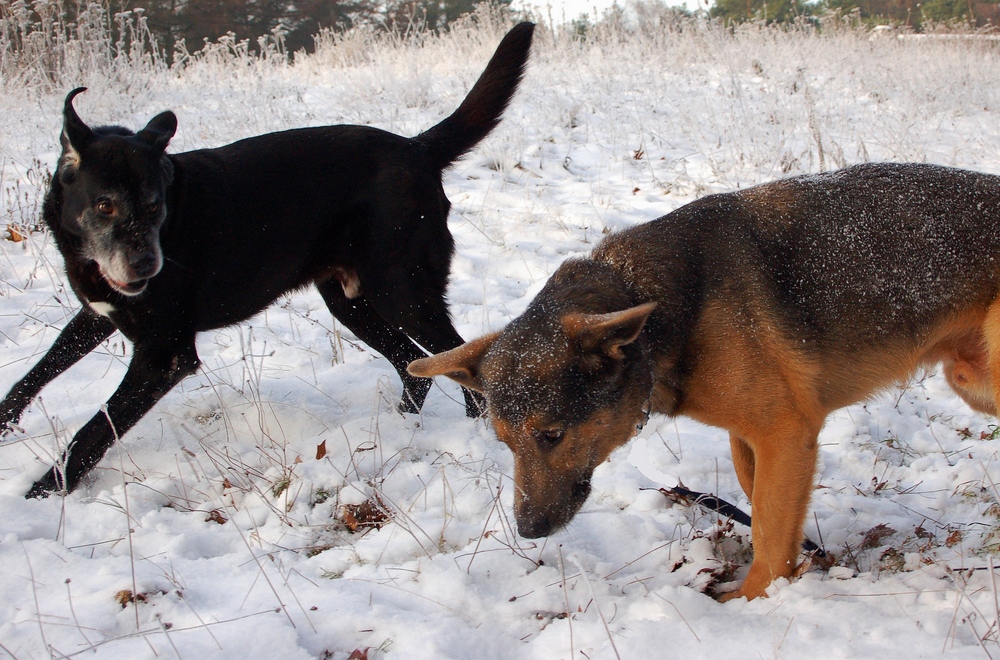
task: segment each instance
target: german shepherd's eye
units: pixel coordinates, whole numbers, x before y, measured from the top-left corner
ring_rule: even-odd
[[[563,439],[565,435],[565,431],[561,429],[536,430],[533,431],[534,438],[543,449],[551,449],[558,445]]]
[[[110,200],[106,199],[99,199],[95,204],[96,209],[102,214],[109,216],[114,214],[115,209],[114,205]]]

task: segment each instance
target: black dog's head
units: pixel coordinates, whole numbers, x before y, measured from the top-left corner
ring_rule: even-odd
[[[164,152],[176,129],[177,119],[170,111],[157,115],[137,134],[117,126],[90,128],[78,116],[73,106],[73,99],[86,88],[76,88],[67,95],[64,108],[64,127],[61,137],[62,151],[55,177],[63,192],[59,221],[64,230],[80,240],[80,257],[96,262],[103,278],[115,290],[130,297],[143,292],[148,281],[160,271],[163,261],[159,233],[166,216],[166,194],[173,175],[172,165]]]

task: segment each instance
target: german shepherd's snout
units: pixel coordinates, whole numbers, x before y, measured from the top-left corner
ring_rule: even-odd
[[[547,534],[566,524],[581,507],[594,468],[633,436],[648,412],[687,416],[728,430],[737,477],[753,508],[754,559],[742,587],[722,598],[762,596],[772,580],[793,575],[814,476],[818,435],[827,414],[910,376],[918,367],[943,363],[946,380],[973,409],[996,415],[1000,388],[1000,177],[920,164],[866,164],[831,173],[792,178],[736,192],[705,197],[656,220],[607,237],[588,258],[564,262],[524,313],[504,330],[410,365],[410,374],[426,377],[444,375],[486,394],[496,434],[515,454],[515,511],[519,532],[530,537]]]

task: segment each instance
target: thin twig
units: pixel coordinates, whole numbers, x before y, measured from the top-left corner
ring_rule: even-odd
[[[44,648],[48,649],[50,648],[46,639],[42,622],[42,617],[39,604],[35,579],[29,555],[22,541],[22,549],[24,552],[29,571],[29,575],[31,580],[33,596],[38,617],[38,621],[40,633]]]
[[[616,646],[607,621],[603,614],[596,594],[592,583],[587,575],[587,572],[579,561],[574,556],[573,559],[589,588],[593,602],[606,632],[606,634],[615,656],[618,660],[622,660]]]
[[[65,581],[67,592],[68,603],[74,622],[76,625],[78,630],[85,640],[86,640],[87,644],[93,648],[93,643],[87,636],[79,622],[79,621],[74,609],[72,596],[70,588],[70,583],[71,581],[68,577]]]
[[[481,544],[486,535],[488,525],[499,505],[500,495],[502,488],[502,484],[498,485],[497,492],[493,502],[493,505],[485,521],[484,522],[483,529],[477,541],[466,569],[467,574],[471,574],[471,566],[478,553]]]
[[[569,627],[570,649],[570,658],[575,657],[572,618],[572,612],[570,609],[564,564],[561,550],[562,546],[560,543],[557,547],[557,555],[558,565],[561,577],[562,591],[563,589],[567,618],[567,622]]]

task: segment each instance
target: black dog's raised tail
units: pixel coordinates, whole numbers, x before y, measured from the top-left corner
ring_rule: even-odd
[[[502,40],[486,68],[458,109],[452,115],[413,139],[425,146],[431,159],[440,169],[444,169],[479,143],[498,125],[503,113],[517,89],[525,70],[533,37],[534,23],[522,22],[509,31]]]

